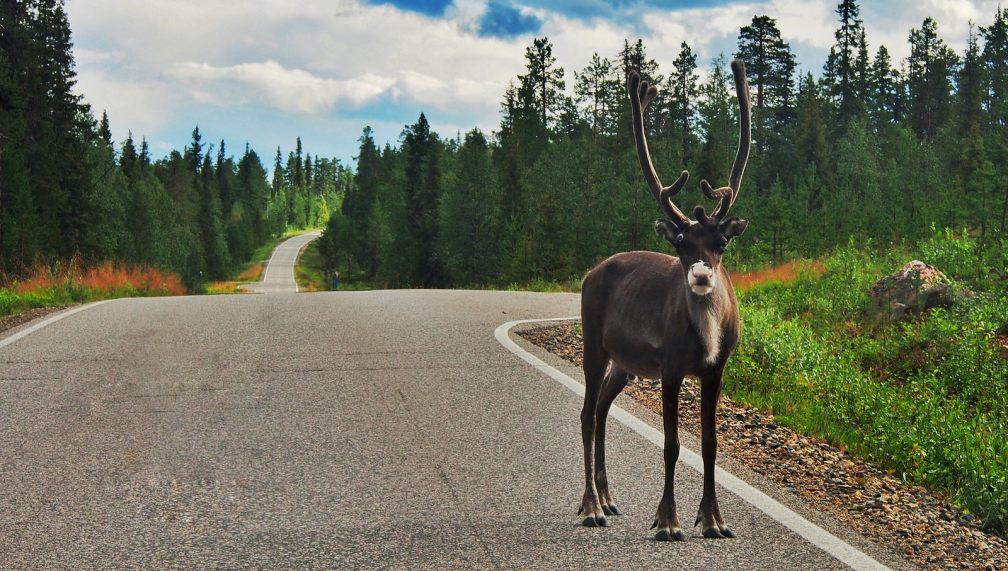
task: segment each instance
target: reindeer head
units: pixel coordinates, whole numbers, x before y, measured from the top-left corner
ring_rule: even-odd
[[[675,248],[691,291],[698,295],[706,295],[714,290],[723,253],[731,240],[744,232],[748,222],[736,217],[726,217],[737,196],[749,153],[751,140],[750,123],[751,108],[744,64],[739,60],[734,60],[732,67],[740,109],[740,139],[728,186],[715,189],[704,179],[700,185],[704,195],[710,199],[719,201],[712,215],[708,216],[703,206],[699,205],[694,208],[694,219],[690,219],[672,201],[672,197],[683,188],[690,175],[685,170],[672,185],[663,188],[654,168],[647,144],[643,122],[643,110],[657,94],[657,88],[640,79],[636,71],[628,75],[628,92],[630,97],[633,117],[633,127],[638,156],[644,176],[651,191],[668,217],[655,221],[655,231]]]

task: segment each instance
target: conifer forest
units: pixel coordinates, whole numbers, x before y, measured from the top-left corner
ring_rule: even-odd
[[[77,89],[72,37],[63,0],[3,0],[0,14],[0,316],[25,308],[70,302],[25,297],[17,282],[41,268],[122,264],[173,273],[182,292],[204,293],[209,282],[233,276],[291,229],[325,228],[313,254],[327,276],[339,275],[342,288],[532,288],[547,284],[575,290],[587,270],[615,252],[643,249],[670,252],[652,228],[660,212],[641,175],[632,132],[625,77],[634,70],[660,89],[643,118],[655,167],[668,183],[685,169],[693,176],[675,201],[686,213],[705,200],[698,183],[705,178],[716,187],[726,184],[739,139],[738,108],[728,62],[737,57],[746,63],[752,103],[752,151],[733,214],[748,219],[748,230],[729,247],[723,263],[737,273],[790,262],[815,270],[786,284],[773,283],[747,290],[738,284],[744,334],[728,368],[725,390],[731,398],[772,411],[781,423],[835,442],[907,480],[941,491],[984,520],[985,529],[1003,534],[1008,527],[1008,183],[1008,6],[970,25],[965,45],[948,44],[941,23],[929,17],[905,32],[909,56],[899,61],[865,32],[858,1],[837,2],[834,40],[825,61],[799,61],[771,15],[756,14],[738,30],[735,49],[705,62],[685,41],[672,61],[655,61],[640,38],[597,47],[579,70],[560,67],[548,37],[535,38],[524,50],[525,66],[499,93],[499,123],[494,129],[438,134],[421,108],[396,141],[378,141],[371,127],[330,135],[360,142],[353,164],[311,153],[298,138],[261,149],[227,147],[222,139],[241,140],[242,133],[204,133],[196,124],[180,148],[156,158],[142,132],[113,141],[114,116],[90,107]],[[937,266],[953,280],[960,301],[901,322],[880,321],[868,295],[875,282],[915,257]],[[71,302],[92,299],[76,292]]]
[[[113,142],[107,115],[90,108],[76,92],[71,33],[61,0],[3,2],[0,33],[0,267],[9,276],[36,263],[54,263],[77,255],[90,262],[109,259],[148,264],[179,273],[190,286],[224,277],[234,265],[246,262],[256,247],[287,228],[326,227],[321,248],[327,269],[382,287],[487,286],[578,278],[593,264],[616,251],[663,248],[650,226],[658,211],[642,183],[634,152],[624,77],[635,69],[661,89],[645,120],[657,168],[668,177],[683,169],[714,182],[726,178],[737,142],[737,112],[727,63],[734,56],[746,61],[752,93],[754,147],[736,212],[750,220],[749,231],[730,251],[729,265],[747,267],[818,255],[848,241],[879,246],[912,242],[949,227],[1000,243],[1008,220],[1008,175],[1001,167],[1008,157],[1008,7],[970,29],[968,45],[950,47],[942,38],[939,23],[929,18],[907,33],[911,56],[894,62],[885,46],[873,46],[864,29],[856,1],[838,3],[835,42],[826,62],[799,62],[771,16],[757,15],[738,31],[737,51],[703,63],[685,42],[673,62],[655,62],[641,40],[626,39],[622,46],[600,46],[582,70],[565,70],[557,65],[549,38],[537,38],[525,51],[526,68],[501,93],[499,130],[436,134],[422,111],[394,144],[380,144],[364,126],[355,167],[303,151],[299,140],[288,150],[227,149],[195,128],[187,145],[160,158],[152,157],[143,135]],[[687,210],[703,199],[696,187],[679,197]]]

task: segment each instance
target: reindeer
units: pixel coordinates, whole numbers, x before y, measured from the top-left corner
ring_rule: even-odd
[[[720,201],[710,217],[698,204],[692,221],[671,200],[686,184],[689,174],[685,170],[671,186],[663,187],[652,164],[643,121],[643,111],[658,91],[632,71],[628,77],[636,149],[645,180],[667,217],[655,221],[655,231],[672,245],[679,257],[646,251],[619,253],[600,263],[587,274],[582,286],[583,368],[587,387],[581,417],[585,470],[585,490],[579,511],[585,526],[607,526],[607,516],[620,515],[606,475],[605,442],[606,419],[612,402],[627,384],[629,375],[661,379],[663,409],[665,480],[653,527],[658,541],[685,541],[674,499],[674,472],[680,449],[678,434],[678,400],[684,375],[700,378],[703,474],[703,493],[694,526],[703,523],[702,532],[705,538],[730,538],[735,536],[721,516],[715,490],[714,474],[717,444],[715,414],[723,383],[723,370],[740,336],[740,320],[733,285],[721,261],[727,245],[746,230],[746,220],[726,217],[737,196],[750,150],[750,102],[744,64],[737,60],[731,63],[740,110],[740,140],[727,187],[715,189],[704,179],[700,184],[705,197]]]

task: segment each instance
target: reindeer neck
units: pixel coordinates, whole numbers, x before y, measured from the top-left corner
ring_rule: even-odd
[[[687,306],[691,322],[698,334],[699,339],[704,348],[704,361],[708,364],[713,364],[716,360],[720,350],[724,319],[723,310],[729,300],[723,281],[719,279],[713,291],[705,296],[696,295],[687,289]]]

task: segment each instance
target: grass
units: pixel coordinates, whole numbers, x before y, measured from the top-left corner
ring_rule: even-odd
[[[177,274],[145,266],[132,266],[120,263],[104,262],[86,268],[77,257],[66,262],[52,265],[37,264],[17,278],[5,277],[0,288],[0,316],[15,315],[32,308],[55,306],[124,297],[182,295],[188,292]]]
[[[240,294],[249,292],[241,287],[242,286],[259,281],[270,256],[275,248],[283,241],[293,236],[303,233],[308,230],[296,230],[290,229],[283,234],[273,237],[255,250],[249,263],[243,266],[238,266],[231,274],[231,279],[206,283],[204,287],[206,293],[212,295]]]
[[[792,282],[804,275],[816,276],[825,272],[825,266],[819,261],[811,262],[803,260],[794,260],[775,266],[771,266],[758,270],[746,272],[732,272],[730,277],[737,292],[741,292],[758,285],[763,285],[772,283],[783,284]]]
[[[322,268],[322,258],[319,252],[319,241],[315,240],[305,247],[295,266],[295,278],[300,291],[305,292],[325,291],[329,290]]]
[[[735,400],[771,411],[782,424],[822,437],[876,463],[907,480],[947,494],[963,508],[983,519],[988,530],[1005,533],[1008,521],[1008,363],[995,338],[1008,324],[1008,299],[1002,286],[976,267],[1005,267],[1008,249],[1003,242],[978,246],[976,238],[939,234],[908,252],[869,252],[848,246],[823,259],[821,271],[798,272],[792,282],[753,284],[739,295],[744,331],[737,353],[729,362],[725,391]],[[972,293],[950,308],[938,308],[898,324],[880,318],[867,291],[875,280],[894,271],[914,257],[936,265]]]
[[[528,282],[522,283],[513,282],[507,285],[505,291],[524,291],[554,293],[579,293],[581,290],[581,277],[571,277],[569,280],[561,282],[537,278]]]

